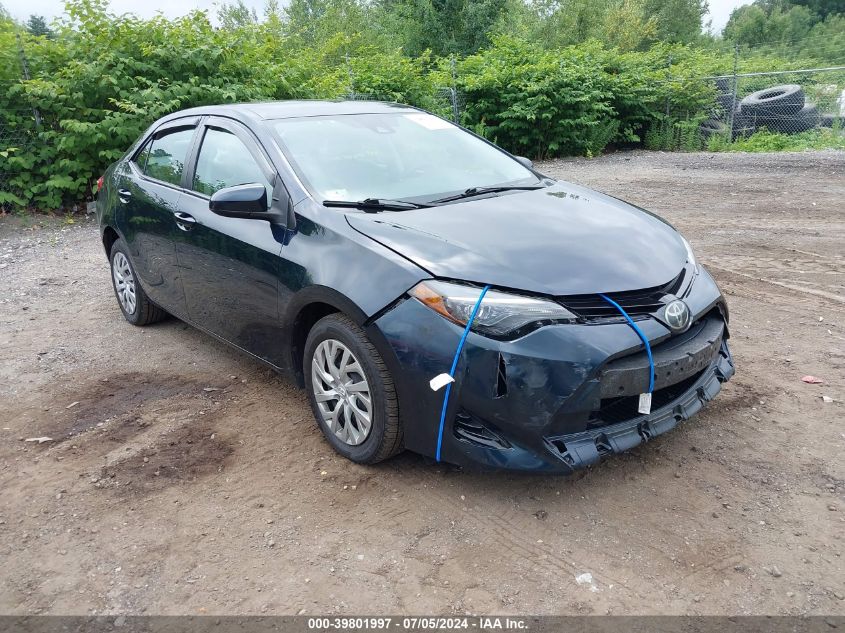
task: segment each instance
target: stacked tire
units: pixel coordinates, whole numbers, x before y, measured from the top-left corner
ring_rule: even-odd
[[[730,135],[731,141],[741,136],[747,136],[755,131],[754,118],[741,114],[740,105],[733,91],[733,84],[730,78],[720,77],[715,80],[715,85],[717,92],[715,106],[711,114],[711,118],[702,122],[699,129],[701,134],[704,139],[714,136],[721,136],[726,137]],[[729,126],[733,122],[732,128]]]
[[[831,127],[833,117],[820,114],[816,106],[807,102],[802,87],[796,84],[773,86],[750,94],[737,103],[731,87],[730,80],[726,78],[718,78],[716,82],[717,94],[713,117],[703,122],[700,129],[705,138],[717,134],[728,136],[728,121],[734,122],[729,134],[733,140],[739,137],[748,136],[761,127],[771,131],[792,134],[803,132],[820,126]]]
[[[717,95],[714,107],[710,113],[711,118],[707,119],[700,124],[699,129],[702,138],[706,139],[712,136],[728,136],[729,132],[729,128],[726,122],[730,122],[730,113],[736,109],[738,105],[737,101],[732,89],[732,83],[730,79],[725,77],[715,78],[715,86],[718,94]]]
[[[739,107],[740,115],[745,118],[746,122],[751,121],[754,128],[764,127],[772,131],[790,134],[800,133],[819,126],[822,121],[817,108],[813,105],[806,102],[805,95],[800,85],[794,84],[787,84],[768,88],[750,94],[741,100]]]
[[[723,122],[717,119],[707,119],[700,124],[699,129],[702,137],[706,139],[712,136],[726,136],[728,132],[728,126]]]

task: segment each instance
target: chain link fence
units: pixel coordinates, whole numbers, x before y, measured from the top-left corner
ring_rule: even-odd
[[[35,144],[32,131],[40,122],[38,112],[30,108],[15,108],[1,107],[0,112],[0,211],[13,207],[17,199],[16,192],[19,188],[18,178],[24,173],[24,168],[16,158],[26,156],[31,154]],[[0,91],[7,92],[13,85],[9,82],[0,82]]]
[[[19,97],[12,96],[23,81],[29,80],[30,76],[28,63],[24,50],[20,34],[16,34],[14,50],[4,50],[5,55],[1,56],[6,67],[1,69],[0,77],[0,213],[21,207],[22,180],[28,180],[30,176],[26,168],[27,161],[25,157],[31,156],[36,148],[34,131],[42,125],[39,109],[27,107]]]

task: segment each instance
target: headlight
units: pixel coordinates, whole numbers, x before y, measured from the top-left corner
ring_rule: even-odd
[[[473,330],[496,336],[501,336],[517,330],[531,323],[546,321],[565,322],[573,322],[577,319],[571,312],[553,301],[527,297],[491,290],[485,295],[473,324]],[[431,280],[427,280],[416,285],[409,294],[454,323],[465,326],[480,295],[480,288],[453,283]]]
[[[696,259],[690,244],[682,235],[681,238],[686,249],[687,255],[687,259],[688,263],[692,265],[694,274],[698,272],[698,268]]]

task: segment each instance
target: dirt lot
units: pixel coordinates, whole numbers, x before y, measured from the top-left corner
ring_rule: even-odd
[[[424,613],[574,614],[635,613],[745,614],[845,614],[845,424],[845,153],[738,155],[624,153],[593,160],[554,161],[541,166],[547,173],[598,188],[660,213],[682,230],[729,297],[737,374],[707,411],[665,436],[571,478],[468,473],[406,454],[376,467],[358,467],[334,455],[323,441],[300,390],[267,369],[175,320],[137,330],[123,320],[109,286],[108,270],[93,221],[0,219],[0,613],[24,614],[163,613],[169,614]],[[595,585],[577,584],[575,576],[590,571]],[[801,382],[808,373],[825,380],[820,386]],[[54,438],[40,445],[21,440],[41,436]]]

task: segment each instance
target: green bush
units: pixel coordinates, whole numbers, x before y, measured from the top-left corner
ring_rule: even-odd
[[[459,89],[465,93],[467,102],[466,113],[467,122],[485,136],[517,153],[539,159],[551,155],[597,153],[604,148],[606,123],[613,120],[611,81],[600,65],[588,52],[572,49],[559,52],[543,51],[523,41],[500,37],[490,49],[465,59],[458,65]]]
[[[64,201],[81,199],[87,195],[105,166],[116,159],[153,120],[167,113],[195,105],[256,99],[270,92],[279,97],[289,96],[280,89],[272,90],[259,83],[261,68],[247,70],[233,42],[225,40],[221,32],[213,29],[204,13],[194,13],[173,22],[160,17],[149,20],[110,16],[102,0],[73,0],[66,5],[71,21],[63,27],[57,39],[34,38],[27,47],[33,79],[10,87],[9,96],[19,104],[18,115],[5,123],[9,129],[30,134],[32,149],[27,153],[0,151],[0,172],[12,173],[5,195],[45,208],[59,208]],[[30,113],[33,108],[39,112],[43,123],[38,127]]]
[[[451,118],[451,105],[440,89],[456,87],[463,100],[462,123],[512,152],[536,159],[562,155],[597,155],[610,145],[642,144],[653,149],[694,151],[703,145],[697,126],[715,98],[715,85],[700,78],[725,72],[733,63],[732,51],[659,43],[644,51],[621,52],[593,40],[553,50],[514,36],[495,36],[488,48],[463,59],[437,58],[426,51],[412,58],[398,47],[396,38],[369,23],[378,8],[352,0],[333,2],[298,0],[288,7],[286,17],[272,4],[263,21],[231,18],[222,29],[213,27],[204,11],[171,21],[161,16],[146,20],[109,13],[106,0],[69,0],[66,5],[67,19],[55,29],[55,37],[33,36],[0,14],[0,202],[0,207],[35,207],[52,210],[90,197],[97,177],[156,119],[175,110],[212,103],[299,98],[368,98],[409,103]],[[816,85],[805,81],[808,95],[824,104],[835,100],[840,79],[827,76]],[[741,71],[794,67],[797,62],[757,56],[742,60]],[[793,146],[799,137],[784,141],[755,135],[742,143]],[[22,82],[18,40],[27,54],[32,79]],[[836,145],[842,137],[820,132],[812,140]],[[313,18],[311,10],[325,5],[326,11]]]
[[[554,51],[544,51],[522,40],[499,37],[490,48],[464,60],[458,65],[458,86],[467,96],[466,122],[481,133],[511,150],[537,158],[566,154],[595,155],[608,145],[641,142],[646,130],[662,123],[666,102],[671,102],[673,116],[687,118],[698,114],[713,101],[715,87],[702,80],[702,55],[682,46],[659,46],[648,52],[620,54],[595,42]],[[678,145],[690,150],[698,142],[681,124]],[[665,62],[673,56],[676,61],[670,69]],[[690,123],[697,133],[697,124]]]

